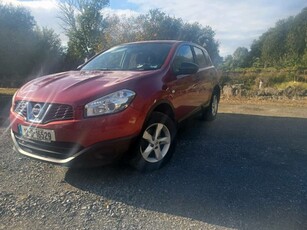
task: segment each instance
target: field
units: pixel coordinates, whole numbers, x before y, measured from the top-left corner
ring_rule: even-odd
[[[0,95],[13,95],[17,90],[17,88],[0,88]]]

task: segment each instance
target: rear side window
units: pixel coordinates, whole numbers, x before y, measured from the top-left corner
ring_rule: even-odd
[[[193,47],[194,49],[195,54],[197,63],[198,64],[200,68],[204,68],[208,66],[209,66],[209,65],[208,61],[207,61],[205,56],[202,50],[196,47]]]
[[[180,67],[183,62],[186,62],[195,63],[194,60],[192,51],[190,46],[188,45],[184,45],[180,47],[177,52],[173,62],[173,68],[174,72],[178,72]]]
[[[205,49],[203,52],[204,53],[207,65],[208,66],[213,66],[212,62],[208,53]]]

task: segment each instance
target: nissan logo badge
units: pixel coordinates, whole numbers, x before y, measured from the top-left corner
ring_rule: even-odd
[[[41,110],[41,105],[39,104],[35,104],[33,108],[32,109],[32,115],[36,118],[38,118]]]

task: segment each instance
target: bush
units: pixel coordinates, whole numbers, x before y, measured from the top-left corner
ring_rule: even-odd
[[[237,69],[234,71],[224,71],[222,75],[221,82],[222,87],[225,85],[242,84],[242,88],[248,90],[254,89],[258,89],[260,81],[264,82],[263,83],[263,87],[270,87],[277,88],[277,86],[283,83],[292,82],[300,82],[307,83],[307,76],[305,76],[306,70],[289,68],[281,69],[279,70],[275,68],[268,68],[264,69],[254,68],[248,68],[246,69]]]

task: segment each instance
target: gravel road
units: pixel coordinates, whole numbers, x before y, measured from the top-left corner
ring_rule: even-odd
[[[307,113],[305,118],[297,118],[228,113],[227,108],[222,106],[218,119],[211,123],[202,122],[195,118],[186,122],[178,134],[177,150],[170,164],[158,171],[146,174],[141,174],[126,166],[117,166],[86,169],[69,169],[33,160],[13,152],[10,138],[7,126],[3,125],[0,130],[0,229],[144,229],[307,229]]]

